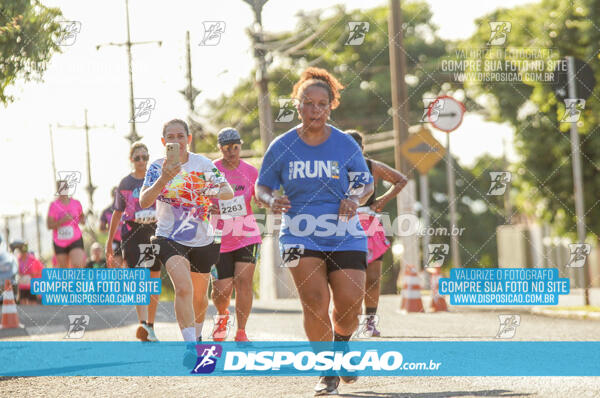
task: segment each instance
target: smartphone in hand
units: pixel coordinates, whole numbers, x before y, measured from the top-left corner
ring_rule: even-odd
[[[180,162],[180,154],[179,143],[167,143],[166,146],[166,159],[168,164],[172,165],[176,164]]]

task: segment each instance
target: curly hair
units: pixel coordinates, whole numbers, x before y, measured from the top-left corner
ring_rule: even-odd
[[[302,97],[305,89],[311,86],[316,86],[321,87],[327,90],[332,110],[338,107],[340,102],[340,92],[344,87],[336,78],[325,69],[313,67],[309,67],[302,73],[299,81],[294,85],[292,93],[292,98],[300,100]]]

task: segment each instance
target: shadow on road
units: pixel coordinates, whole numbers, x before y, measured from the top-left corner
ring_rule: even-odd
[[[339,394],[339,397],[366,398],[446,398],[472,396],[499,397],[525,397],[533,394],[527,393],[519,393],[508,390],[481,390],[479,391],[451,391],[437,392],[415,393],[392,393],[388,392],[382,393],[371,391],[367,391],[345,394]]]
[[[131,362],[114,362],[94,364],[84,365],[70,366],[41,369],[37,369],[29,371],[20,371],[12,373],[6,373],[7,376],[0,377],[0,381],[23,377],[33,377],[46,376],[49,374],[56,376],[61,373],[71,373],[76,372],[78,373],[85,370],[97,369],[116,366],[127,366],[127,365],[147,363],[143,361]]]
[[[426,336],[410,336],[405,335],[401,336],[381,336],[377,339],[387,339],[395,341],[399,339],[432,339],[434,340],[445,339],[490,339],[494,337],[494,336],[449,336],[432,335]]]
[[[66,333],[69,328],[68,315],[88,315],[90,319],[89,325],[86,326],[86,331],[102,330],[133,325],[138,323],[135,306],[18,306],[20,322],[28,329],[11,329],[0,332],[0,339],[25,335],[41,335],[62,332]],[[155,322],[176,322],[173,306],[173,302],[160,302],[157,312]],[[300,309],[277,309],[262,307],[253,307],[252,314],[302,314]],[[213,305],[209,305],[206,316],[209,323],[217,312]],[[235,314],[235,307],[230,305],[229,310],[231,314]]]

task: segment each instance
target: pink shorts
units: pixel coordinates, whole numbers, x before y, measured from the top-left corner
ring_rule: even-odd
[[[367,262],[368,264],[380,258],[387,250],[391,245],[391,244],[385,235],[383,228],[377,217],[365,214],[360,214],[360,223],[368,238],[368,251]],[[374,231],[371,233],[367,232],[369,231]]]

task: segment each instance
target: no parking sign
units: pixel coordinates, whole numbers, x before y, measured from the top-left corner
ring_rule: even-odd
[[[429,121],[435,128],[448,133],[458,128],[462,122],[464,114],[466,109],[463,103],[449,96],[439,96],[430,104],[427,116]]]

